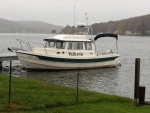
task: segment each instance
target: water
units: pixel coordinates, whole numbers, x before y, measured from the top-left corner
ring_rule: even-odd
[[[150,37],[125,36],[119,36],[119,38],[118,43],[121,63],[121,67],[111,68],[89,69],[91,70],[81,70],[79,71],[80,75],[80,79],[79,87],[85,89],[99,92],[108,94],[115,95],[132,98],[134,97],[134,88],[135,58],[141,58],[141,74],[140,85],[146,87],[146,100],[150,102],[150,56],[150,51],[149,47],[150,41]],[[30,72],[25,72],[23,76],[31,78],[38,79],[43,81],[55,83],[61,85],[73,87],[76,87],[77,75],[77,70],[73,70],[69,71],[56,71]],[[10,54],[10,52],[6,49],[9,47],[20,47],[19,43],[14,39],[22,39],[40,42],[45,38],[46,38],[52,35],[50,34],[0,34],[0,54],[2,54],[6,53]],[[102,38],[104,39],[99,39],[96,43],[98,47],[97,51],[98,50],[108,49],[111,47],[112,41],[115,39]]]

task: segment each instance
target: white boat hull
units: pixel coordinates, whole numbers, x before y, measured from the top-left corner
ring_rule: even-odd
[[[45,56],[37,54],[30,53],[24,52],[17,52],[17,55],[23,66],[28,69],[58,69],[58,70],[63,69],[86,69],[91,68],[108,67],[113,67],[117,66],[120,62],[117,55],[115,56],[106,56],[102,58],[99,57],[82,59],[74,58],[75,59],[69,58],[56,58],[48,56]]]

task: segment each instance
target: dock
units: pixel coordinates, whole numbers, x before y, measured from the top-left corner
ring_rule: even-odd
[[[18,60],[18,59],[17,55],[13,54],[0,54],[0,70],[2,70],[2,62],[5,61]]]

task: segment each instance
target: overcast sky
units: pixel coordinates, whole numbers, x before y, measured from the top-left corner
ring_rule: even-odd
[[[85,13],[87,13],[88,17],[88,23],[91,24],[96,23],[105,22],[113,20],[113,21],[138,16],[150,14],[150,0],[0,0],[0,18],[11,20],[30,20],[47,22],[52,24],[65,26],[68,25],[73,25],[74,23],[74,3],[75,5],[76,23],[85,23]]]

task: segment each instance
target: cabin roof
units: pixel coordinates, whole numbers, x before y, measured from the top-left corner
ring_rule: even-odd
[[[57,36],[49,37],[46,39],[43,40],[46,41],[53,40],[66,41],[83,41],[81,42],[86,41],[94,41],[89,39],[88,40],[87,35],[55,35]]]

